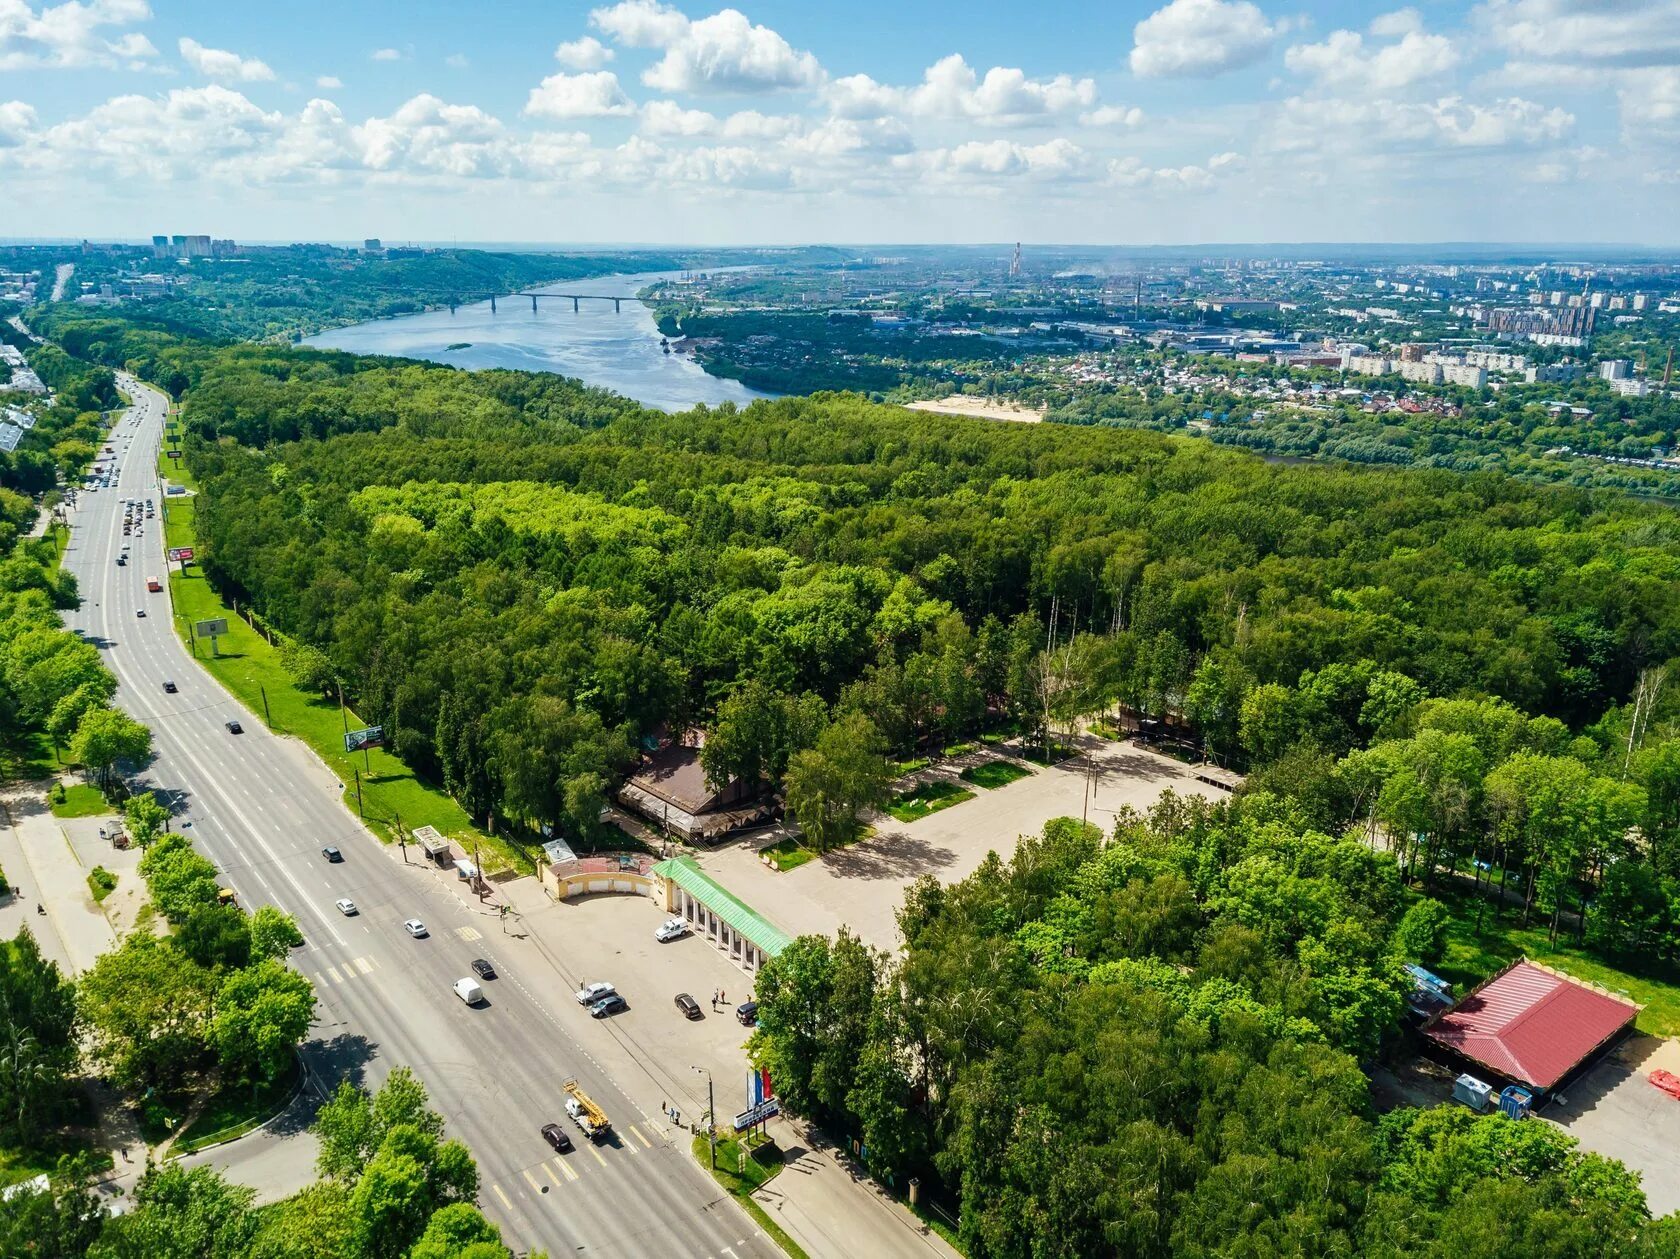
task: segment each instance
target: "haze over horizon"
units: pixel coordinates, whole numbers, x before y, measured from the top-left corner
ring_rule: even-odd
[[[137,238],[152,231],[192,231],[245,239],[343,239],[780,244],[814,241],[1229,243],[1276,241],[1680,244],[1680,4],[1673,0],[1593,6],[1570,0],[1447,0],[1420,6],[1196,0],[1105,6],[1078,0],[1030,23],[998,5],[860,3],[839,13],[779,0],[715,10],[634,0],[609,5],[508,3],[474,17],[459,6],[299,3],[278,26],[239,6],[112,0],[41,5],[14,0],[0,8],[0,179],[9,194],[5,227],[21,237]]]

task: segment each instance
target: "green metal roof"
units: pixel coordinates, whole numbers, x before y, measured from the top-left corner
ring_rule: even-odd
[[[791,941],[791,937],[768,921],[704,872],[692,857],[682,856],[659,862],[652,867],[652,873],[676,883],[748,941],[770,956],[777,956]]]

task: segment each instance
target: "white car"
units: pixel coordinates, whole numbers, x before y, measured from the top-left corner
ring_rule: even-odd
[[[689,927],[685,920],[679,917],[673,917],[668,919],[659,926],[654,934],[655,941],[663,944],[680,938],[688,933]]]
[[[613,995],[616,990],[611,983],[599,981],[587,984],[575,994],[579,1005],[590,1006],[608,996]]]
[[[336,906],[343,915],[348,916],[355,916],[359,912],[354,902],[348,898],[340,898],[335,902]]]
[[[411,937],[420,938],[427,936],[428,932],[424,923],[420,920],[411,918],[403,922],[404,929]]]

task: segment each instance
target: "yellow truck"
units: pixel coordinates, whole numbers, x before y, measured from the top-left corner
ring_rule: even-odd
[[[567,1113],[587,1137],[596,1142],[604,1140],[611,1133],[611,1125],[608,1118],[598,1105],[582,1089],[575,1078],[564,1080],[562,1087],[568,1095],[565,1105]]]

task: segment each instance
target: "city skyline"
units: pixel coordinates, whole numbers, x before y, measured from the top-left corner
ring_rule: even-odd
[[[225,6],[95,0],[0,9],[0,181],[8,187],[7,235],[138,238],[167,224],[246,239],[355,238],[782,244],[808,240],[1174,244],[1268,241],[1679,243],[1680,5],[1669,0],[1590,6],[1571,0],[1483,0],[1415,6],[1192,0],[1110,6],[1060,4],[1044,23],[995,6],[855,6],[843,16],[776,1],[730,8],[652,3],[498,6],[480,22],[438,5],[299,6],[282,29]]]

